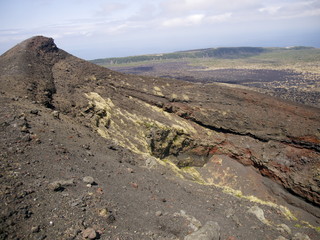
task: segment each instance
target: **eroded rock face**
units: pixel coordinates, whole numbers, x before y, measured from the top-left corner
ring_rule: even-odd
[[[214,155],[226,155],[245,165],[253,166],[263,175],[272,179],[297,195],[315,204],[320,205],[319,181],[320,157],[319,153],[320,143],[319,123],[320,109],[298,105],[269,97],[255,92],[212,84],[196,84],[173,80],[125,75],[92,64],[72,56],[57,48],[52,39],[43,37],[37,37],[24,41],[0,57],[0,82],[4,91],[13,96],[25,97],[70,116],[76,121],[92,129],[105,138],[111,139],[117,144],[141,155],[151,155],[161,159],[169,159],[179,167],[194,166],[203,166]]]

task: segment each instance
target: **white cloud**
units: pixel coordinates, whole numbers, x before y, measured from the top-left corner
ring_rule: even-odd
[[[259,12],[263,14],[270,15],[271,15],[273,19],[281,19],[298,18],[312,16],[320,16],[320,2],[318,1],[311,1],[299,0],[297,1],[288,2],[286,1],[280,1],[273,5],[274,4],[269,4],[264,7],[259,9]]]
[[[174,18],[168,19],[163,21],[162,24],[163,27],[187,27],[199,25],[204,24],[209,24],[225,22],[229,20],[232,16],[232,12],[228,12],[223,14],[207,16],[203,14],[198,14],[190,15],[186,17]]]
[[[118,11],[125,10],[127,7],[128,6],[122,3],[118,3],[114,2],[115,3],[110,2],[112,3],[108,3],[101,5],[101,6],[98,12],[100,14],[112,14]]]
[[[240,22],[248,21],[266,19],[264,20],[272,19],[295,18],[311,16],[318,16],[320,8],[320,0],[290,0],[292,1],[284,0],[227,0],[229,1],[221,0],[164,0],[160,6],[163,10],[162,15],[169,18],[182,19],[194,14],[203,14],[207,16],[224,16],[227,12],[232,12],[234,17],[238,16]],[[213,18],[214,22],[218,19]]]
[[[173,13],[181,13],[191,11],[197,11],[202,10],[209,11],[213,11],[217,12],[222,11],[231,11],[237,9],[247,9],[259,6],[261,6],[261,1],[257,0],[227,0],[229,1],[221,0],[167,0],[163,2],[162,7],[166,10]]]
[[[227,12],[229,13],[226,13],[218,15],[209,16],[205,19],[210,23],[220,22],[224,22],[226,21],[232,17],[232,13],[231,12]]]
[[[269,7],[264,7],[259,9],[259,12],[271,14],[272,15],[277,13],[281,7],[279,6],[271,6]]]
[[[318,1],[300,1],[291,4],[289,3],[284,4],[282,8],[281,9],[281,15],[284,17],[288,17],[292,18],[296,17],[315,16],[317,15],[320,16],[320,2]]]
[[[201,23],[205,16],[206,15],[200,14],[193,14],[195,15],[190,15],[186,17],[176,18],[169,19],[164,21],[162,24],[162,26],[167,27],[175,27],[186,26],[190,26],[197,25]]]
[[[153,2],[148,2],[144,4],[143,4],[133,13],[132,14],[128,19],[136,21],[147,21],[152,20],[158,16],[159,16],[159,9],[158,5]]]
[[[174,33],[179,38],[179,34],[192,36],[197,32],[196,36],[202,36],[201,39],[207,39],[210,34],[218,34],[220,28],[220,35],[227,34],[229,38],[239,40],[229,35],[234,32],[248,29],[248,33],[253,33],[262,29],[269,29],[270,37],[276,29],[284,28],[280,32],[285,32],[289,28],[293,31],[302,32],[306,26],[314,31],[319,30],[320,12],[320,0],[314,0],[192,0],[101,0],[97,1],[77,0],[68,1],[59,0],[55,1],[49,1],[35,9],[33,5],[28,4],[23,1],[24,5],[19,13],[7,11],[0,7],[1,12],[0,16],[1,22],[6,23],[6,28],[0,28],[0,43],[10,42],[40,34],[57,38],[62,42],[66,39],[77,39],[76,43],[80,46],[80,41],[94,42],[100,40],[101,42],[110,41],[120,42],[129,39],[133,45],[150,39],[146,45],[156,41],[160,38],[169,38],[168,42],[176,40],[171,37]],[[239,38],[249,39],[239,33]],[[69,12],[73,5],[75,11]],[[30,16],[30,9],[35,12]],[[158,45],[164,44],[159,40]],[[17,6],[12,4],[14,10]],[[139,39],[135,44],[134,39]],[[16,2],[12,0],[7,3]],[[38,0],[34,2],[42,2]]]

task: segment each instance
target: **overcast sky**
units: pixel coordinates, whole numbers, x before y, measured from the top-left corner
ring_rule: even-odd
[[[57,46],[83,59],[126,56],[213,47],[244,46],[277,46],[281,47],[302,45],[320,47],[320,0],[0,0],[0,54],[27,38],[37,35],[42,35],[54,38]]]

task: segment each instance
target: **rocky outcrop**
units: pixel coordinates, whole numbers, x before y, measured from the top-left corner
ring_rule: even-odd
[[[3,86],[3,90],[11,93],[14,88],[16,96],[26,97],[33,101],[39,102],[49,107],[52,107],[52,98],[56,91],[52,68],[55,63],[64,58],[67,54],[63,51],[58,49],[52,38],[39,37],[35,37],[24,41],[2,55],[0,61],[0,68]]]
[[[195,84],[174,80],[126,75],[103,68],[72,56],[57,48],[52,39],[43,37],[35,37],[21,43],[0,57],[0,82],[3,87],[2,90],[13,96],[24,97],[58,111],[69,116],[119,145],[144,156],[151,155],[160,159],[173,161],[179,168],[190,166],[202,167],[215,155],[226,155],[247,166],[253,166],[263,175],[269,177],[293,193],[317,205],[320,204],[319,180],[320,158],[319,152],[320,144],[319,120],[320,116],[320,109],[303,106],[266,96],[252,91],[213,84]]]
[[[181,140],[183,147],[178,148],[173,144],[165,144],[165,146],[173,146],[172,150],[164,150],[179,167],[204,165],[209,158],[218,154],[224,154],[247,166],[254,166],[261,174],[270,178],[285,187],[288,191],[304,198],[317,205],[320,203],[318,181],[318,175],[320,163],[319,146],[319,131],[318,127],[320,116],[319,109],[299,106],[288,102],[281,101],[248,91],[231,89],[213,85],[202,88],[195,85],[192,92],[188,91],[190,86],[184,86],[184,93],[179,96],[170,92],[161,94],[169,97],[156,97],[154,93],[151,98],[149,93],[137,93],[130,89],[124,89],[128,94],[158,107],[169,113],[186,120],[193,126],[198,126],[196,134],[191,134],[187,139],[187,143]],[[174,134],[161,131],[155,135],[154,142],[172,142]],[[172,91],[177,92],[182,90],[177,87],[172,87]],[[163,143],[154,145],[163,150]],[[164,157],[157,150],[156,157]],[[206,100],[203,96],[216,96]],[[211,132],[211,136],[206,136],[205,131]],[[197,89],[202,91],[203,95],[197,93]],[[179,153],[175,149],[180,149]]]

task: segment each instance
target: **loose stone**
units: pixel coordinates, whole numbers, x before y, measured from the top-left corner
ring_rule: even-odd
[[[83,182],[87,184],[93,185],[95,182],[93,177],[89,176],[85,176],[83,179]]]

